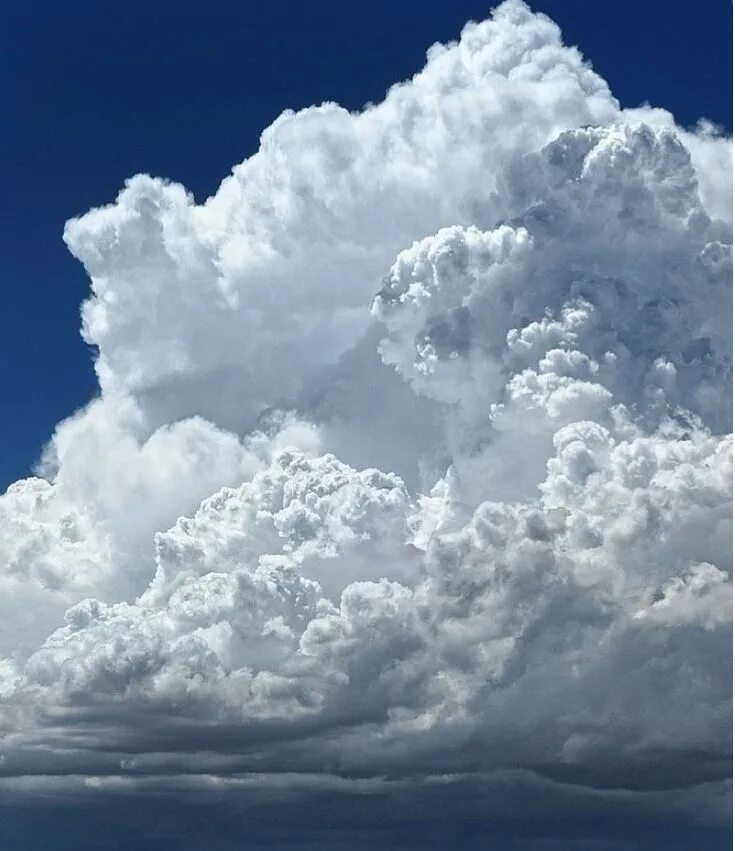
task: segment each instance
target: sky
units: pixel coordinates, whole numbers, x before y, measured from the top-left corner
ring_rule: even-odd
[[[308,3],[204,3],[131,0],[123,5],[75,0],[62,4],[38,1],[3,4],[1,33],[0,74],[5,115],[1,167],[9,198],[0,239],[6,307],[0,320],[5,349],[1,373],[5,399],[0,419],[0,487],[31,471],[56,423],[82,405],[96,392],[91,353],[79,336],[78,310],[89,289],[85,274],[60,240],[65,220],[113,199],[126,177],[142,171],[180,181],[200,200],[213,193],[231,166],[256,150],[261,131],[285,108],[300,108],[332,99],[353,110],[380,99],[390,85],[416,72],[430,43],[456,38],[464,22],[487,15],[488,2],[397,2],[372,6],[368,15],[335,0]],[[533,7],[557,20],[570,44],[579,44],[625,107],[648,102],[667,107],[685,127],[705,116],[731,131],[730,6],[721,0],[708,4],[707,15],[659,0],[590,3],[583,0],[539,0]]]
[[[3,234],[13,308],[4,312],[6,398],[0,516],[0,845],[4,849],[220,849],[465,848],[633,851],[729,847],[731,835],[732,507],[732,156],[727,15],[682,19],[651,4],[505,3],[494,9],[393,3],[364,20],[326,4],[198,14],[185,8],[38,5],[4,13],[8,91],[11,213]]]

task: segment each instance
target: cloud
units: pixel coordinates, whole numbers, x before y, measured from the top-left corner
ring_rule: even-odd
[[[0,498],[3,624],[0,635],[4,783],[21,799],[29,776],[43,789],[57,776],[77,778],[128,794],[181,777],[253,794],[247,778],[266,777],[301,796],[303,783],[367,784],[381,795],[420,798],[432,783],[469,784],[480,802],[521,771],[520,790],[499,795],[513,811],[536,784],[652,812],[665,801],[706,799],[715,811],[728,775],[731,552],[731,230],[722,193],[730,143],[706,125],[684,132],[662,109],[621,110],[603,82],[546,18],[511,0],[452,44],[430,48],[425,69],[356,115],[331,104],[283,115],[264,132],[258,153],[234,169],[213,197],[198,206],[182,187],[143,175],[131,179],[114,204],[68,222],[64,238],[88,271],[93,291],[83,310],[83,336],[96,347],[100,397],[56,428],[37,478],[17,483]]]

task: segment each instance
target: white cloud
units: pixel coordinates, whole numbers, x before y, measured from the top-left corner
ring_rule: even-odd
[[[467,26],[459,43],[431,48],[425,70],[358,115],[329,104],[282,116],[262,135],[261,148],[199,206],[180,187],[145,176],[133,177],[114,204],[67,223],[66,241],[91,275],[92,293],[83,310],[85,339],[97,346],[101,397],[58,428],[45,454],[41,478],[19,482],[0,498],[2,727],[9,733],[0,772],[11,778],[51,774],[154,777],[162,771],[233,779],[251,771],[281,777],[388,778],[483,777],[512,769],[588,788],[673,789],[726,780],[731,551],[730,328],[731,234],[722,193],[731,143],[708,130],[683,132],[663,110],[620,111],[605,84],[560,37],[554,24],[510,0],[487,21]]]

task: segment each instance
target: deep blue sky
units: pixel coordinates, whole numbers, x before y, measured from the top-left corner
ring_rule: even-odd
[[[125,177],[142,170],[181,181],[200,199],[212,193],[231,167],[256,149],[260,131],[286,107],[298,108],[328,99],[353,108],[381,98],[386,88],[422,67],[425,50],[432,42],[456,37],[466,19],[484,17],[492,4],[489,0],[401,0],[364,4],[320,0],[283,2],[132,0],[122,3],[80,0],[9,0],[0,14],[0,75],[4,115],[0,161],[7,202],[0,230],[3,300],[0,316],[2,403],[0,407],[0,488],[29,471],[56,423],[96,392],[90,352],[79,336],[79,305],[88,289],[83,271],[60,240],[65,219],[114,198]],[[626,107],[646,101],[672,109],[680,123],[693,124],[702,114],[731,129],[731,4],[725,0],[709,0],[695,8],[666,0],[536,0],[530,5],[551,15],[562,26],[567,43],[578,44]]]

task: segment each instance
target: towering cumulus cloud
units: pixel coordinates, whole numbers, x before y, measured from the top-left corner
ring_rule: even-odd
[[[144,175],[131,178],[114,203],[66,223],[65,242],[89,273],[92,291],[82,310],[84,338],[95,347],[100,396],[56,428],[36,478],[15,483],[0,499],[0,675],[3,790],[15,801],[52,793],[73,800],[165,790],[196,798],[215,786],[241,805],[273,787],[286,800],[324,802],[326,794],[407,800],[418,814],[441,798],[458,816],[533,809],[542,789],[545,806],[573,810],[580,802],[718,820],[729,774],[731,575],[731,299],[730,142],[706,124],[686,132],[661,109],[625,110],[549,19],[509,0],[482,23],[466,25],[459,42],[431,47],[424,70],[357,115],[332,103],[282,115],[263,133],[260,148],[198,206],[182,186]]]

